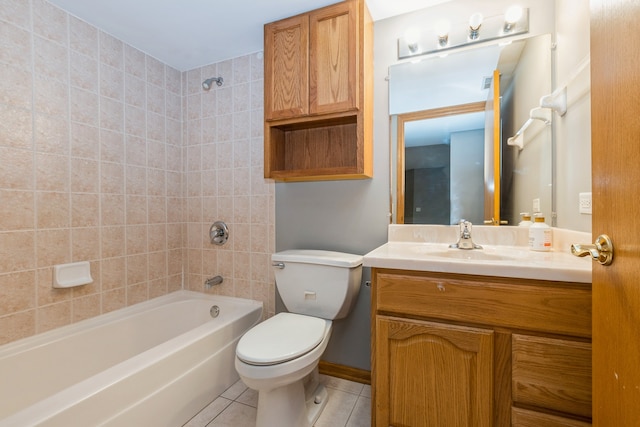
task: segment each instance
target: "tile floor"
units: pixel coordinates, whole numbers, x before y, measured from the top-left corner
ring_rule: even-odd
[[[329,394],[329,402],[313,427],[370,427],[371,393],[370,386],[321,374],[320,379],[325,385]],[[184,427],[255,427],[257,400],[257,392],[246,387],[242,381],[238,381],[187,423]]]

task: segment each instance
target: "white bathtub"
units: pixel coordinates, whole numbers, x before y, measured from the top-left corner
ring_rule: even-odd
[[[0,427],[55,426],[67,427],[112,426],[181,426],[239,378],[234,368],[235,348],[240,336],[261,319],[262,304],[256,301],[208,295],[187,291],[179,291],[155,299],[5,345],[0,347]],[[210,314],[210,307],[218,305],[221,313],[214,319]]]

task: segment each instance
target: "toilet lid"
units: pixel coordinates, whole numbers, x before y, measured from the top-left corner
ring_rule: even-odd
[[[280,313],[253,327],[244,334],[237,345],[236,354],[244,362],[255,365],[270,365],[285,362],[296,358],[310,351],[318,345],[323,339],[326,323],[325,319],[290,313]]]

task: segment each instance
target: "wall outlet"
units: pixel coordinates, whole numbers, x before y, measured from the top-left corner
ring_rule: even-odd
[[[540,200],[539,198],[535,198],[534,200],[533,198],[532,211],[534,213],[542,212],[541,211]]]
[[[592,213],[592,193],[590,192],[586,192],[584,193],[579,193],[579,212],[580,214],[584,214],[591,215]]]

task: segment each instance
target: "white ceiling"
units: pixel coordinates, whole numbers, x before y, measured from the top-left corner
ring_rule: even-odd
[[[335,3],[339,0],[123,0],[48,0],[53,4],[170,66],[182,71],[263,50],[263,24]],[[446,2],[451,0],[366,0],[375,21]]]

